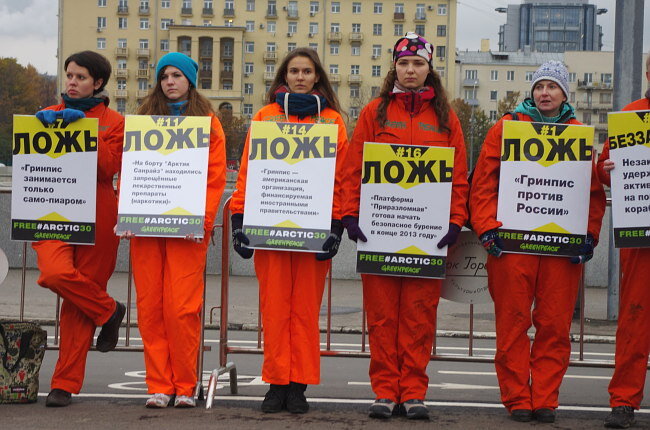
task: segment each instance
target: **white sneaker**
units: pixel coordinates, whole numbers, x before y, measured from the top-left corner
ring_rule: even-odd
[[[174,407],[181,408],[194,408],[196,405],[194,397],[186,396],[182,395],[180,396],[176,396],[174,404]]]
[[[148,408],[166,408],[171,400],[171,396],[167,395],[163,393],[155,393],[147,400],[145,406]]]

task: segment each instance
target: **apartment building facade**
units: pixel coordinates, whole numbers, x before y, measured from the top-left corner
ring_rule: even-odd
[[[138,105],[155,83],[155,63],[163,54],[175,51],[184,52],[199,63],[198,90],[211,101],[215,109],[231,109],[233,113],[250,117],[265,104],[265,96],[282,58],[293,49],[304,46],[316,49],[341,101],[342,108],[353,120],[365,104],[377,93],[392,63],[392,48],[397,38],[409,31],[418,32],[435,46],[434,67],[442,75],[446,88],[454,88],[454,83],[455,46],[456,0],[360,0],[354,1],[304,0],[59,0],[59,41],[58,52],[59,70],[63,70],[63,62],[69,54],[86,49],[96,50],[106,56],[113,66],[114,73],[107,89],[116,109],[123,113],[134,113]]]

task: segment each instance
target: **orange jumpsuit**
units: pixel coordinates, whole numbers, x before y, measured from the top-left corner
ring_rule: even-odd
[[[269,384],[285,385],[291,382],[306,384],[318,384],[320,380],[320,348],[319,315],[326,275],[330,267],[330,261],[317,261],[314,253],[257,249],[254,255],[254,263],[260,289],[260,303],[264,336],[264,356],[262,379]],[[338,125],[338,141],[332,219],[341,219],[340,201],[341,197],[340,174],[348,144],[345,124],[340,114],[330,108],[325,108],[319,117],[315,115],[300,119],[294,115],[289,115],[289,122],[300,123],[321,123]],[[246,144],[242,157],[236,188],[231,201],[232,213],[244,213],[249,149]],[[276,102],[264,107],[253,117],[253,121],[287,122],[285,114]]]
[[[117,200],[113,185],[113,177],[119,170],[121,163],[124,123],[123,117],[103,102],[85,112],[86,118],[98,118],[99,126],[96,207],[95,245],[73,245],[58,241],[41,241],[31,244],[37,254],[37,262],[40,273],[38,284],[60,295],[63,299],[60,316],[61,331],[59,356],[51,382],[51,389],[60,389],[73,393],[79,393],[83,383],[87,353],[91,345],[96,327],[104,324],[115,311],[116,303],[106,292],[107,283],[115,267],[119,240],[113,232],[117,216]],[[45,109],[60,110],[65,108],[63,103]]]
[[[609,388],[611,407],[624,406],[631,406],[639,410],[643,396],[650,346],[650,294],[648,282],[641,274],[642,268],[650,262],[650,248],[624,248],[619,251],[622,276],[620,288],[618,325],[616,336],[615,369]],[[600,181],[610,186],[610,174],[603,170],[603,162],[609,158],[609,147],[607,142],[597,164]],[[644,110],[650,110],[650,98],[644,98],[635,101],[624,107],[623,111]]]
[[[431,356],[441,284],[441,280],[395,276],[370,275],[362,275],[364,304],[367,316],[371,354],[369,373],[373,391],[378,399],[389,399],[397,404],[413,399],[424,400],[428,386],[426,368]],[[380,99],[374,99],[361,111],[350,145],[346,161],[344,186],[347,192],[343,214],[358,217],[359,209],[363,146],[364,142],[396,143],[410,145],[451,147],[455,149],[450,218],[450,222],[462,227],[467,219],[467,195],[468,191],[466,153],[462,130],[456,114],[450,110],[448,123],[449,133],[440,129],[437,116],[429,103],[425,103],[411,113],[400,100],[391,100],[387,108],[387,125],[381,128],[375,118]]]
[[[572,264],[568,258],[562,257],[507,253],[498,258],[489,254],[487,265],[489,290],[495,305],[497,348],[495,364],[501,392],[501,400],[508,410],[523,409],[557,408],[559,388],[569,363],[571,347],[569,336],[571,321],[583,267],[578,264]],[[503,119],[512,119],[511,115],[506,115],[490,129],[485,139],[472,181],[470,197],[470,209],[472,226],[479,236],[491,229],[498,228],[503,224],[496,219],[497,210]],[[591,181],[588,232],[597,242],[605,207],[605,196],[603,188],[598,180],[594,164]],[[532,348],[527,333],[531,325],[531,307],[534,301],[532,320],[536,330]],[[528,115],[518,114],[521,121],[533,121]],[[580,124],[577,120],[571,119],[567,124]]]
[[[207,249],[218,208],[225,186],[225,137],[220,121],[212,114],[208,166],[206,204],[203,242],[197,243],[180,238],[138,237],[131,239],[131,256],[137,295],[138,323],[143,342],[147,385],[149,393],[160,393],[192,396],[197,381],[196,366],[199,349],[201,327],[200,312],[203,301],[204,277]]]

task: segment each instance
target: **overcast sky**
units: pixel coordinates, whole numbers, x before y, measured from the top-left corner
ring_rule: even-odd
[[[42,73],[56,74],[57,22],[58,0],[0,0],[0,57],[15,57],[23,65],[32,64]],[[519,1],[515,0],[460,0],[459,5],[457,23],[457,47],[462,50],[479,50],[482,37],[490,39],[492,50],[498,50],[498,27],[505,22],[506,15],[493,11],[497,7],[503,7]],[[591,0],[600,8],[608,8],[608,13],[598,16],[598,24],[603,25],[604,39],[604,50],[612,51],[614,47],[614,14],[615,0]],[[646,2],[644,18],[644,53],[650,49],[650,2]]]

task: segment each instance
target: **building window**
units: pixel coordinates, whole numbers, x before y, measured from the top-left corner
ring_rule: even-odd
[[[182,8],[185,9],[191,9],[192,7],[192,0],[182,0]]]
[[[160,44],[160,50],[163,51],[169,51],[169,40],[167,39],[161,39]]]
[[[118,28],[121,29],[126,29],[127,27],[127,18],[125,17],[119,17],[118,20]]]
[[[340,13],[340,2],[332,2],[331,5],[331,13]]]
[[[124,79],[117,79],[116,83],[118,91],[119,90],[125,90],[126,88],[126,80]]]
[[[139,49],[149,49],[149,40],[147,39],[139,39]]]
[[[171,0],[161,0],[161,8],[165,9],[170,8],[171,2]]]
[[[515,71],[513,70],[508,70],[510,71],[506,71],[506,80],[509,81],[514,81],[515,79]]]
[[[149,28],[149,19],[147,18],[140,18],[140,29],[144,30],[148,30]]]
[[[591,125],[591,112],[583,112],[583,116],[582,123],[587,125]]]
[[[255,31],[255,21],[246,21],[245,27],[247,32],[251,32]]]
[[[373,10],[374,14],[382,14],[383,12],[383,4],[381,3],[377,3],[376,1],[373,6]]]
[[[599,122],[602,124],[606,124],[608,119],[608,115],[606,112],[603,112],[599,113]]]
[[[446,25],[438,25],[437,28],[437,36],[440,37],[446,37]]]
[[[172,19],[168,19],[164,18],[165,19],[161,19],[161,30],[168,30],[170,25],[171,25]]]
[[[352,13],[355,14],[360,14],[361,12],[361,3],[359,2],[353,2],[352,5]]]
[[[104,38],[97,38],[97,49],[102,49],[102,50],[106,48],[106,39]]]
[[[437,14],[440,15],[447,15],[447,4],[439,4],[437,10]]]
[[[381,66],[379,65],[373,65],[372,68],[372,76],[375,77],[380,77],[381,75]]]
[[[139,79],[138,82],[138,89],[141,91],[147,91],[148,89],[148,81],[145,79]]]
[[[355,75],[359,75],[360,67],[359,65],[351,65],[350,68],[350,74]]]
[[[465,80],[467,80],[476,81],[478,78],[478,70],[474,69],[468,69],[470,70],[465,70]]]
[[[244,94],[251,95],[253,94],[253,90],[254,86],[253,83],[244,83]]]
[[[372,48],[372,56],[375,58],[379,58],[381,55],[382,45],[373,45]]]
[[[357,85],[353,85],[351,86],[350,87],[350,98],[359,98],[360,94],[360,87]]]
[[[105,29],[106,27],[106,17],[98,17],[97,20],[97,28],[100,29]]]
[[[98,0],[98,7],[106,7],[106,0]]]
[[[443,59],[446,55],[446,46],[437,46],[436,49],[436,57]]]
[[[267,24],[267,32],[271,33],[275,33],[276,31],[276,21],[268,21]]]
[[[382,24],[378,23],[374,23],[376,24],[373,24],[373,35],[379,36],[382,35]]]
[[[394,24],[394,36],[398,36],[400,37],[404,35],[403,24]]]
[[[330,32],[335,33],[341,32],[340,31],[340,24],[338,23],[331,23],[330,26]]]
[[[415,29],[415,33],[423,37],[425,36],[425,25],[421,24],[416,24]]]
[[[339,72],[339,68],[338,64],[330,64],[329,69],[329,73],[332,74],[338,74]]]
[[[491,121],[496,121],[497,119],[497,111],[495,110],[490,110],[489,114],[490,120]]]
[[[319,12],[319,2],[317,1],[310,1],[310,15],[313,16]]]
[[[246,11],[255,11],[255,0],[247,0],[246,3]]]
[[[295,21],[289,21],[288,24],[288,33],[293,34],[297,33],[297,22]]]
[[[534,73],[536,72],[532,71],[526,71],[525,74],[525,81],[528,82],[532,82]]]
[[[425,4],[416,4],[416,10],[415,19],[422,20],[426,19],[425,6]]]
[[[405,13],[404,12],[404,4],[402,3],[395,3],[394,8],[394,13],[399,14]]]
[[[254,53],[254,42],[252,41],[246,41],[245,44],[245,53]]]
[[[354,56],[359,56],[360,54],[360,44],[358,43],[353,43],[351,46],[351,55]]]
[[[244,68],[244,73],[249,75],[254,73],[254,63],[250,62],[246,62]]]
[[[374,98],[378,97],[380,92],[380,87],[378,86],[372,86],[371,89],[371,97]]]
[[[267,0],[267,15],[272,16],[277,16],[277,7],[276,0]]]
[[[126,109],[126,100],[124,99],[117,99],[117,111],[122,114],[124,114]]]
[[[491,70],[490,73],[490,80],[493,81],[498,81],[498,70]]]
[[[318,33],[318,27],[319,27],[317,22],[310,22],[309,25],[309,33],[312,35],[314,35]]]
[[[471,100],[476,99],[477,89],[473,88],[474,89],[466,89],[465,92],[464,96],[465,94],[464,100]]]
[[[117,68],[122,70],[127,68],[127,63],[125,59],[118,59],[117,62]]]
[[[249,117],[252,116],[253,112],[253,106],[254,105],[245,103],[244,105],[243,103],[243,114],[249,116]]]
[[[361,24],[359,23],[353,23],[352,26],[352,32],[355,33],[360,33],[361,31]]]
[[[353,106],[349,108],[349,116],[354,119],[357,119],[359,115],[359,107]]]
[[[276,43],[274,42],[267,42],[266,48],[266,52],[276,52]]]
[[[287,48],[288,52],[290,52],[296,49],[297,45],[297,43],[293,42],[289,43],[288,42]]]
[[[584,73],[584,80],[585,84],[589,84],[593,82],[593,74],[591,73]]]
[[[318,43],[309,43],[308,47],[311,49],[312,49],[317,52],[318,50]]]
[[[600,103],[604,104],[608,104],[612,102],[612,94],[607,92],[605,92],[600,94]]]
[[[612,82],[612,74],[610,73],[601,73],[601,82],[604,84],[611,84]]]
[[[340,44],[338,43],[331,43],[330,46],[330,55],[337,55],[339,54]]]
[[[572,83],[576,81],[576,73],[574,72],[570,72],[569,75],[568,82]]]
[[[232,90],[233,88],[233,82],[229,80],[224,80],[222,84],[222,89],[225,90]]]
[[[498,100],[498,92],[495,90],[491,90],[490,93],[490,99],[491,101],[495,101]]]
[[[436,70],[440,76],[444,78],[445,76],[445,67],[436,67]]]

